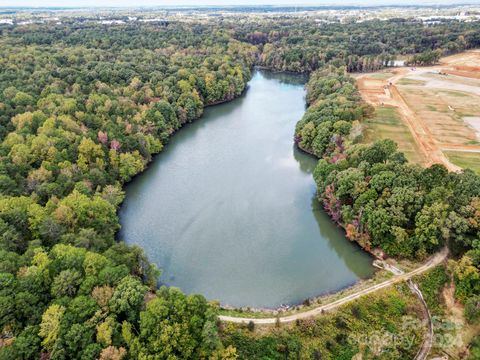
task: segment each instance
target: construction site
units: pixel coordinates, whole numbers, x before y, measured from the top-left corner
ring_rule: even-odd
[[[355,75],[359,89],[364,100],[375,108],[375,115],[364,123],[365,142],[369,142],[381,138],[390,138],[396,141],[409,160],[425,166],[440,163],[451,171],[459,171],[464,168],[470,168],[480,174],[480,88],[480,50],[474,50],[442,58],[437,65],[426,67],[405,67],[391,68],[380,72]]]

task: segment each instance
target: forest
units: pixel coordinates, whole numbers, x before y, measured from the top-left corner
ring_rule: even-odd
[[[345,229],[346,237],[368,251],[382,257],[386,255],[398,258],[424,259],[444,247],[448,247],[453,259],[449,260],[448,271],[455,284],[455,298],[465,306],[464,315],[468,322],[477,323],[480,319],[480,179],[472,170],[466,169],[459,173],[450,172],[442,165],[436,164],[426,168],[408,163],[403,153],[398,151],[396,143],[388,139],[369,144],[363,144],[359,121],[370,115],[371,109],[363,103],[351,77],[345,74],[345,69],[332,67],[314,72],[307,86],[307,100],[310,105],[303,118],[297,123],[296,140],[300,148],[320,158],[314,173],[319,199],[332,220]],[[478,342],[473,347],[473,352],[479,353]]]
[[[373,111],[363,103],[348,72],[373,70],[390,65],[396,55],[412,56],[419,62],[431,61],[431,53],[447,54],[480,46],[480,24],[450,21],[429,27],[396,18],[385,22],[373,21],[355,24],[317,24],[300,20],[235,23],[220,20],[204,23],[135,24],[110,27],[91,23],[75,22],[62,25],[36,24],[20,27],[0,26],[0,299],[0,359],[212,359],[261,358],[262,349],[254,350],[255,343],[225,332],[217,321],[217,307],[200,295],[183,295],[177,288],[157,287],[160,270],[149,263],[142,249],[126,245],[115,237],[119,228],[117,212],[124,198],[123,185],[143,170],[179,128],[201,117],[204,107],[235,99],[244,91],[255,65],[276,71],[305,72],[311,74],[307,89],[307,111],[297,126],[295,140],[300,148],[320,158],[315,174],[319,196],[331,218],[346,229],[347,237],[368,250],[380,249],[390,256],[424,258],[446,244],[455,256],[449,266],[457,285],[457,298],[464,302],[471,322],[480,319],[480,178],[467,170],[460,174],[449,174],[441,165],[424,169],[408,164],[393,142],[387,140],[370,145],[361,145],[361,120]],[[279,346],[272,358],[287,358]]]
[[[246,22],[242,24],[229,24],[233,31],[236,39],[256,45],[262,51],[258,63],[273,70],[311,73],[328,65],[345,66],[348,72],[367,72],[393,65],[393,61],[401,54],[408,59],[416,55],[438,51],[444,55],[480,46],[480,36],[477,22],[465,23],[454,21],[445,21],[433,26],[425,26],[419,21],[406,19],[376,20],[363,22],[339,23],[316,23],[312,20],[301,20],[281,18],[260,22]],[[428,60],[434,62],[434,58]]]

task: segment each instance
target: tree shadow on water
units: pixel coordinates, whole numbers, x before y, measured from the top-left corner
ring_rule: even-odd
[[[339,226],[335,224],[325,211],[317,197],[317,193],[314,193],[311,199],[311,206],[312,212],[318,225],[320,236],[328,242],[328,246],[335,251],[338,256],[350,270],[353,273],[358,277],[363,279],[372,276],[374,272],[374,269],[372,265],[373,257],[362,249],[359,245],[347,239],[345,235],[345,231]]]

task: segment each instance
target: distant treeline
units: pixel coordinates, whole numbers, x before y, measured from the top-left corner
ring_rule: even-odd
[[[448,20],[432,25],[427,26],[420,21],[403,19],[375,20],[357,23],[353,22],[339,23],[318,23],[313,20],[279,18],[274,20],[257,23],[249,22],[231,25],[235,38],[259,46],[262,52],[259,62],[264,66],[278,70],[301,72],[310,72],[329,64],[346,67],[348,72],[373,71],[392,65],[397,56],[411,56],[431,50],[438,50],[443,56],[472,48],[480,47],[480,31],[478,22],[461,22],[454,20]]]

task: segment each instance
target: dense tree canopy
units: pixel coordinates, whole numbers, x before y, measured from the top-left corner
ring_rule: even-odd
[[[133,359],[154,355],[160,358],[195,358],[222,357],[223,352],[235,354],[233,349],[224,349],[218,338],[215,312],[202,296],[185,296],[175,289],[155,291],[158,273],[139,249],[114,242],[119,225],[116,211],[123,198],[122,185],[143,170],[154,154],[160,152],[170,136],[184,124],[201,116],[204,106],[230,100],[242,93],[249,78],[257,50],[254,46],[232,39],[222,31],[176,24],[167,28],[139,27],[108,29],[96,25],[12,29],[1,39],[0,104],[0,242],[1,246],[0,277],[1,328],[3,337],[15,339],[12,346],[0,348],[1,359],[37,358],[41,352],[53,359],[120,359],[128,354]]]
[[[393,65],[394,60],[400,55],[412,56],[419,53],[434,54],[437,49],[439,53],[448,54],[480,46],[480,40],[477,23],[466,23],[455,21],[441,21],[429,27],[420,21],[412,19],[402,19],[376,20],[361,22],[318,22],[313,18],[309,19],[285,18],[279,17],[267,21],[253,22],[231,25],[237,39],[257,45],[262,51],[259,61],[263,66],[283,71],[308,72],[321,68],[328,64],[346,67],[349,72],[358,71],[370,71]]]
[[[480,177],[472,171],[467,169],[459,173],[451,173],[442,165],[434,165],[425,169],[408,163],[403,153],[398,152],[396,143],[387,139],[368,145],[361,142],[362,137],[358,122],[372,111],[363,104],[356,90],[341,69],[324,69],[313,73],[307,86],[307,99],[310,105],[302,120],[297,124],[296,141],[301,148],[317,156],[320,160],[314,172],[319,198],[327,212],[333,220],[345,229],[347,238],[358,243],[365,249],[374,253],[420,260],[447,245],[454,258],[449,261],[449,269],[454,281],[456,298],[465,305],[465,318],[472,323],[478,322],[480,315]],[[478,352],[478,342],[473,344],[473,353]]]
[[[315,173],[321,199],[332,218],[347,229],[347,236],[368,249],[379,247],[391,255],[424,257],[445,244],[464,258],[452,264],[459,297],[468,301],[469,318],[478,319],[480,179],[471,172],[450,175],[439,165],[425,170],[408,164],[390,140],[368,146],[357,143],[361,134],[360,121],[373,110],[363,104],[347,71],[366,71],[390,65],[397,54],[412,55],[413,63],[426,63],[442,54],[479,46],[478,23],[449,22],[427,27],[415,21],[396,20],[324,25],[302,19],[237,23],[220,20],[200,23],[130,24],[108,27],[91,22],[69,20],[64,24],[0,25],[0,258],[0,328],[4,346],[0,346],[0,359],[66,359],[204,359],[235,359],[236,348],[223,346],[218,333],[215,308],[199,295],[185,295],[175,288],[157,288],[158,271],[148,262],[142,250],[114,240],[119,227],[117,211],[123,199],[123,185],[144,170],[153,155],[161,151],[176,130],[201,116],[205,106],[231,100],[243,93],[255,64],[274,70],[312,72],[307,89],[308,110],[296,129],[295,138],[300,147],[321,159]]]
[[[313,73],[307,86],[307,100],[310,105],[303,118],[298,122],[296,130],[296,141],[302,149],[320,158],[314,175],[318,186],[319,196],[331,217],[346,230],[348,238],[356,241],[367,250],[381,249],[389,255],[407,257],[422,258],[448,244],[453,254],[461,254],[472,248],[480,235],[479,223],[476,219],[480,194],[480,178],[469,170],[458,173],[450,173],[441,165],[434,165],[425,169],[408,163],[404,155],[397,151],[397,145],[391,140],[382,140],[370,145],[362,144],[361,126],[358,122],[371,114],[372,109],[363,103],[350,77],[340,68],[327,68]]]

